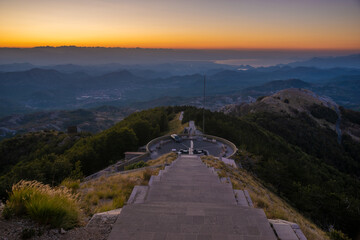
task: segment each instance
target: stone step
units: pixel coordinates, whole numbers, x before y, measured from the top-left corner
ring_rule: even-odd
[[[254,207],[252,200],[247,190],[244,190],[244,194],[246,198],[246,200],[247,200],[250,207]]]
[[[154,176],[153,174],[150,178],[149,182],[148,183],[149,186],[152,186],[155,182],[159,182],[160,181],[160,177],[158,176]]]
[[[301,230],[299,226],[295,223],[283,220],[277,219],[270,219],[269,221],[274,230],[278,236],[279,240],[307,240],[307,239]]]
[[[135,186],[127,202],[127,204],[136,204],[143,203],[145,200],[149,187],[147,186]]]
[[[194,176],[185,177],[179,176],[174,176],[162,175],[160,178],[162,182],[174,182],[194,184],[194,185],[204,183],[215,184],[215,183],[219,184],[221,183],[219,179],[217,178],[210,177]]]
[[[164,195],[162,190],[157,190],[159,191],[150,191],[147,197],[146,202],[157,201],[164,201],[162,202],[171,201],[196,202],[200,202],[207,203],[209,202],[214,203],[220,203],[218,202],[234,205],[236,204],[236,201],[233,195],[229,195],[223,192],[217,192],[217,194],[222,194],[223,196],[208,195],[207,192],[185,191],[178,191],[174,193],[165,194]]]
[[[159,176],[152,176],[149,182],[149,186],[145,200],[141,198],[143,203],[126,205],[119,216],[108,238],[112,240],[119,239],[127,240],[134,239],[163,239],[167,240],[186,239],[217,239],[226,240],[230,239],[255,240],[277,240],[263,210],[237,205],[231,183],[221,183],[216,171],[202,163],[198,156],[185,156],[180,157],[164,170],[160,171]],[[136,202],[138,189],[132,195],[130,202]],[[244,198],[247,202],[246,193],[242,192]]]
[[[108,224],[114,224],[118,217],[121,212],[122,209],[120,208],[121,209],[117,209],[105,212],[98,213],[94,214],[86,226],[86,228],[96,228],[100,225],[105,223]]]
[[[176,202],[159,202],[155,201],[153,202],[148,202],[141,204],[136,205],[135,209],[136,208],[142,211],[156,212],[169,211],[169,212],[179,214],[187,212],[187,209],[198,209],[204,211],[205,209],[209,212],[214,212],[220,215],[225,215],[230,214],[234,209],[245,212],[257,212],[259,216],[265,217],[265,212],[261,209],[244,207],[237,205],[229,205],[225,203],[207,203],[185,202],[180,201]]]
[[[191,239],[241,239],[276,240],[275,236],[262,210],[250,208],[230,207],[226,205],[212,204],[195,204],[191,203],[187,204],[182,202],[168,204],[164,203],[142,204],[125,206],[122,211],[115,224],[123,227],[114,229],[108,239]]]
[[[290,225],[285,224],[281,223],[273,223],[272,225],[274,229],[275,230],[277,235],[280,240],[299,240],[299,239]]]
[[[173,180],[168,180],[161,177],[160,178],[155,176],[154,178],[158,180],[154,182],[155,185],[159,185],[178,186],[199,186],[204,187],[209,186],[225,188],[229,188],[232,189],[231,184],[227,183],[221,183],[221,182],[216,180],[212,180],[204,181],[195,180],[194,179],[192,183],[191,180],[187,181],[183,181],[179,184],[177,184],[177,181],[172,179]],[[195,181],[197,182],[195,183],[194,183]]]
[[[243,190],[234,190],[235,196],[236,196],[237,204],[244,207],[249,207],[249,204],[246,198]]]

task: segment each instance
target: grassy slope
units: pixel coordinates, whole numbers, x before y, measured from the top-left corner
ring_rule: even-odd
[[[107,177],[103,177],[83,183],[77,191],[80,195],[80,203],[85,213],[90,216],[97,212],[101,212],[123,207],[126,203],[135,185],[147,185],[151,175],[157,175],[162,166],[154,169],[146,168],[141,168],[136,171],[130,171],[127,173],[120,173]],[[170,164],[178,156],[174,153],[169,153],[158,158],[147,162],[148,166],[153,166],[163,164]]]
[[[188,123],[186,123],[182,124],[180,120],[179,121],[180,113],[177,113],[174,118],[170,121],[169,122],[169,129],[167,133],[167,134],[171,134],[176,133],[174,134],[179,134],[183,132],[184,128],[188,126]]]
[[[230,178],[234,189],[239,189],[243,190],[246,189],[250,194],[255,206],[255,207],[264,209],[266,216],[270,219],[281,219],[297,223],[300,227],[308,240],[322,240],[329,239],[325,232],[323,231],[308,219],[303,216],[295,209],[289,205],[286,201],[279,197],[263,185],[260,180],[248,172],[244,169],[236,169],[231,166],[227,165],[211,156],[207,157],[202,157],[202,159],[207,165],[222,170],[219,175],[231,177]]]

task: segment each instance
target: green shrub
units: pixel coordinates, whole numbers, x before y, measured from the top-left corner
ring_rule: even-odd
[[[348,236],[339,230],[334,229],[330,229],[332,230],[329,232],[330,239],[333,240],[351,240]]]
[[[319,119],[324,119],[329,122],[335,124],[338,119],[338,115],[337,114],[334,110],[327,107],[315,104],[314,104],[309,107],[309,110],[312,116]]]
[[[67,188],[52,188],[48,185],[45,185],[36,181],[23,181],[23,180],[13,186],[8,200],[6,203],[4,212],[9,216],[10,213],[17,216],[27,216],[31,219],[40,223],[56,227],[67,229],[71,229],[79,224],[79,209],[77,200],[75,195],[70,192]]]
[[[126,168],[123,169],[127,170],[129,170],[145,167],[149,165],[143,161],[142,161],[132,164],[129,165],[124,167]]]
[[[73,191],[74,192],[80,188],[80,181],[79,179],[75,180],[68,178],[67,178],[62,181],[61,185]]]
[[[360,109],[356,111],[350,109],[346,109],[343,107],[339,107],[343,119],[348,121],[352,123],[359,124],[360,126]]]

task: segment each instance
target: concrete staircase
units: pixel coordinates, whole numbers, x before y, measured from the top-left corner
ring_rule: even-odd
[[[125,240],[136,239],[169,239],[173,240],[180,239],[218,239],[225,240],[229,239],[254,240],[273,240],[277,239],[263,210],[250,207],[245,193],[237,191],[237,200],[230,183],[222,183],[214,170],[204,165],[198,156],[190,155],[180,157],[164,170],[160,172],[158,176],[153,176],[149,182],[149,187],[139,187],[135,188],[126,206],[122,210],[108,238],[112,240],[119,239]]]

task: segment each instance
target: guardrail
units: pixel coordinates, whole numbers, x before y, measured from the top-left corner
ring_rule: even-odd
[[[117,168],[117,170],[124,170],[125,166],[127,166],[131,164],[136,163],[147,158],[150,154],[150,152],[148,151],[146,152],[144,152],[144,154],[134,157],[128,160],[123,162],[123,163],[116,166]]]
[[[124,167],[127,166],[131,164],[136,163],[147,158],[149,156],[150,152],[143,152],[145,153],[127,160],[123,160],[125,161],[120,160],[116,163],[109,166],[103,169],[84,178],[85,181],[89,181],[90,180],[95,179],[104,175],[108,176],[112,174],[113,173],[119,173],[117,172],[122,171],[126,168]]]
[[[150,153],[150,148],[148,148],[156,142],[160,142],[159,141],[167,139],[171,139],[171,136],[169,135],[164,135],[166,136],[162,136],[154,139],[149,142],[146,146],[146,151]]]
[[[224,143],[231,147],[233,151],[233,153],[229,156],[226,158],[230,158],[235,155],[238,150],[235,144],[234,144],[228,140],[225,139],[220,137],[210,135],[202,134],[204,135],[199,135],[203,137],[211,138]]]

